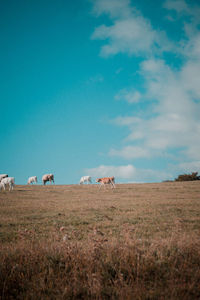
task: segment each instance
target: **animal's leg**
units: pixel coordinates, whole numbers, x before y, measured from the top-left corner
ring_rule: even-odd
[[[116,187],[113,181],[111,181],[112,183],[113,188],[117,188]]]

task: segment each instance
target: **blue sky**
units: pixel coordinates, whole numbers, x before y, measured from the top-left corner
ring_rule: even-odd
[[[86,0],[66,1],[62,0],[22,1],[0,1],[0,35],[1,39],[0,74],[0,138],[1,142],[0,153],[0,173],[7,173],[15,178],[17,184],[25,184],[29,176],[38,176],[39,182],[44,173],[54,173],[56,184],[66,184],[77,183],[82,175],[90,175],[94,178],[104,176],[116,176],[116,182],[156,182],[174,178],[179,174],[200,171],[200,15],[200,2],[179,0],[154,1],[140,0],[135,1],[123,0]]]

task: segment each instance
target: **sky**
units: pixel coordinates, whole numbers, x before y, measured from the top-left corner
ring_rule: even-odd
[[[94,183],[96,177],[115,176],[117,183],[146,182],[159,182],[176,178],[179,174],[195,172],[200,172],[200,0],[78,0],[74,1],[60,0],[7,0],[1,0],[0,6],[0,173],[15,177],[16,184],[26,184],[29,176],[37,176],[40,184],[43,173],[54,173],[56,184],[77,184],[82,175],[91,175]]]

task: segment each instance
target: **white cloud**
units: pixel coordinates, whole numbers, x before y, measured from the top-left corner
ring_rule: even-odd
[[[155,51],[168,51],[172,46],[172,45],[167,38],[165,33],[161,31],[153,29],[149,21],[142,16],[136,9],[130,6],[130,1],[110,0],[95,0],[94,3],[94,12],[98,15],[103,13],[107,13],[110,17],[114,24],[109,26],[103,25],[97,27],[92,35],[92,39],[101,39],[107,41],[105,45],[101,47],[101,55],[104,56],[114,55],[118,53],[125,53],[139,55],[142,53],[144,55],[151,54]]]
[[[179,16],[185,16],[190,17],[189,23],[190,22],[192,22],[195,26],[200,23],[199,14],[200,16],[200,7],[193,2],[192,4],[192,1],[188,1],[188,4],[186,1],[182,0],[167,0],[166,2],[165,0],[164,6],[166,9],[175,11],[178,15]]]
[[[200,159],[200,150],[200,118],[199,120],[200,112],[200,60],[186,62],[180,70],[172,70],[163,60],[157,59],[150,59],[142,62],[140,67],[141,73],[144,79],[146,87],[146,91],[144,95],[138,92],[141,97],[152,99],[157,101],[155,106],[150,109],[153,116],[145,118],[134,116],[125,117],[121,116],[114,119],[113,123],[119,126],[128,126],[130,133],[125,142],[141,141],[139,146],[144,149],[149,156],[153,156],[153,151],[161,150],[166,151],[173,148],[185,148],[185,150],[180,152],[180,155],[193,159]],[[127,146],[120,150],[110,150],[109,154],[133,158],[135,151],[131,156],[131,146]],[[120,91],[117,98],[125,97],[129,93]]]
[[[120,166],[108,166],[102,165],[98,167],[89,169],[86,169],[85,172],[93,177],[100,177],[113,176],[124,179],[128,179],[134,177],[134,176],[136,173],[136,168],[132,165],[128,164],[130,165]]]
[[[161,149],[166,150],[175,147],[184,147],[188,150],[184,153],[191,157],[196,158],[199,154],[194,153],[200,153],[194,150],[200,147],[200,139],[197,137],[200,136],[200,122],[199,118],[200,114],[200,103],[194,99],[200,98],[199,88],[200,70],[198,62],[195,64],[189,62],[179,71],[172,71],[163,61],[157,60],[151,60],[145,61],[141,64],[141,71],[146,83],[146,98],[147,94],[149,98],[158,100],[153,112],[157,114],[152,117],[145,119],[134,117],[120,117],[114,121],[120,125],[125,125],[129,127],[130,133],[127,140],[132,141],[140,139],[145,147],[150,152],[154,149]],[[194,73],[195,75],[194,81],[192,80]]]
[[[179,152],[180,156],[191,159],[200,159],[200,107],[200,59],[189,60],[178,70],[171,69],[163,60],[157,59],[146,60],[141,63],[140,70],[145,82],[146,90],[145,94],[139,96],[146,98],[153,99],[157,101],[155,106],[151,108],[151,113],[155,113],[150,117],[145,119],[137,116],[121,116],[112,121],[119,126],[128,126],[130,133],[125,141],[141,141],[139,146],[143,148],[150,156],[154,156],[154,151],[160,150],[165,151],[169,149],[177,148],[186,149]],[[131,156],[130,146],[126,146],[123,150],[119,151],[111,149],[109,154],[133,158],[134,154]]]
[[[137,18],[137,20],[133,18],[132,19],[115,21],[114,25],[108,26],[103,25],[97,28],[96,29],[92,36],[92,39],[107,39],[110,41],[102,47],[101,52],[101,56],[107,56],[116,54],[120,52],[126,52],[130,54],[137,54],[142,51],[143,52],[150,51],[154,43],[157,38],[154,31],[141,19]]]
[[[111,149],[109,153],[110,156],[115,156],[120,157],[126,159],[143,158],[149,157],[150,154],[148,150],[142,147],[134,146],[127,146],[121,149],[122,150]]]
[[[111,18],[117,18],[122,16],[127,17],[131,14],[130,0],[96,0],[94,1],[93,2],[93,13],[97,15],[98,16],[102,14],[103,13],[109,14]]]
[[[165,1],[164,6],[169,12],[174,11],[172,12],[176,12],[177,16],[176,15],[176,20],[178,20],[184,17],[184,21],[183,30],[187,38],[185,41],[181,41],[181,47],[186,46],[191,43],[190,39],[197,35],[199,35],[199,30],[200,20],[199,15],[200,17],[200,6],[196,3],[191,1],[177,0],[169,0]],[[170,18],[175,21],[174,16],[173,17],[169,15],[168,16],[168,20],[170,20]],[[179,50],[181,53],[181,49],[180,47]]]
[[[168,9],[169,10],[174,10],[179,13],[187,13],[187,14],[189,13],[189,9],[185,1],[183,0],[168,0],[164,3],[164,7]]]
[[[187,90],[188,93],[190,98],[192,99],[192,97],[197,99],[200,100],[200,58],[199,61],[188,61],[183,68],[180,75],[180,80],[184,85],[184,89]],[[200,44],[199,46],[199,58],[200,56]]]
[[[141,99],[141,93],[139,91],[135,91],[133,90],[129,91],[125,89],[124,89],[120,91],[119,91],[117,95],[115,97],[116,100],[124,100],[131,104],[132,103],[138,103]]]
[[[141,120],[140,118],[132,116],[130,117],[125,117],[119,116],[121,117],[118,117],[111,121],[111,123],[112,123],[119,126],[129,126],[136,123],[140,122]]]

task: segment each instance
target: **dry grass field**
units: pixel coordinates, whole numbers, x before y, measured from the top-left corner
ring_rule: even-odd
[[[107,188],[99,190],[98,185],[88,185],[16,186],[13,192],[0,192],[0,299],[152,299],[200,299],[200,180],[192,182],[172,182],[145,184],[118,184],[116,189]]]

